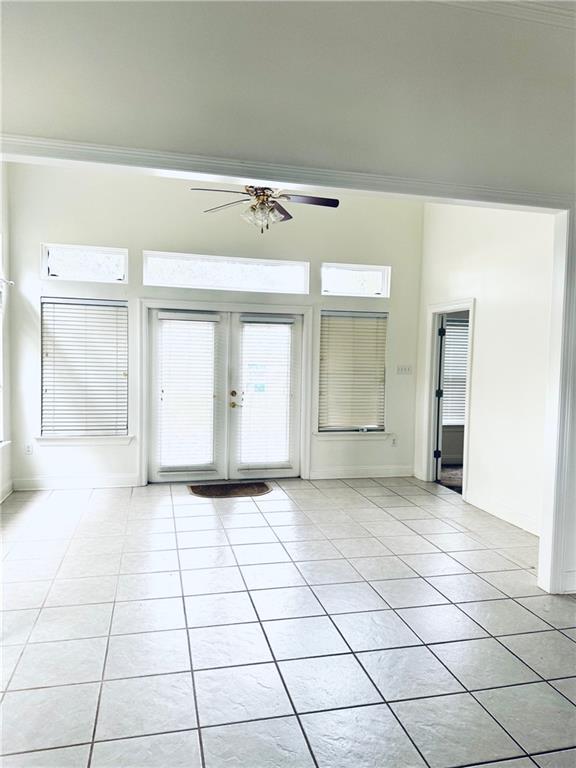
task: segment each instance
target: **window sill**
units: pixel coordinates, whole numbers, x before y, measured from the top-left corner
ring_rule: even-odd
[[[313,432],[313,438],[322,441],[332,441],[336,440],[355,441],[360,439],[362,440],[379,441],[377,440],[385,441],[394,436],[394,433],[382,431],[371,431],[367,432],[353,431],[345,431],[339,432],[336,431],[332,432]]]
[[[36,442],[47,445],[57,445],[61,446],[80,445],[129,445],[134,439],[133,435],[86,436],[48,435],[44,436],[39,436],[35,438]]]

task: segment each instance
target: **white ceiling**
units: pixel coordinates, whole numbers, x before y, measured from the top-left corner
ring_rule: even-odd
[[[399,2],[7,2],[3,8],[3,130],[8,133],[308,167],[378,173],[407,178],[437,179],[473,185],[566,193],[573,186],[574,86],[574,35],[570,30],[544,23],[526,19],[526,6],[548,4]],[[477,10],[483,6],[514,7],[515,17]],[[562,16],[550,6],[549,19]]]

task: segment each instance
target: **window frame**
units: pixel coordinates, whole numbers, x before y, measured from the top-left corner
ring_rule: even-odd
[[[56,243],[41,243],[41,276],[42,280],[54,282],[63,282],[84,283],[108,285],[124,285],[129,283],[129,252],[127,248],[103,246],[92,246]],[[50,266],[49,262],[50,254],[50,249],[59,249],[57,248],[71,251],[78,250],[94,254],[115,254],[123,257],[124,265],[124,269],[123,278],[111,280],[85,278],[67,277],[61,277],[50,273]]]

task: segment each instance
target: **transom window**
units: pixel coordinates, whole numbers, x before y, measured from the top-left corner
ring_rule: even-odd
[[[110,283],[118,282],[123,283],[127,282],[128,258],[128,249],[91,246],[44,244],[42,248],[42,272],[45,279],[57,280]]]
[[[228,291],[261,292],[295,294],[309,294],[309,263],[302,261],[270,260],[150,251],[144,251],[144,285],[150,285]]]
[[[322,295],[386,298],[390,296],[391,266],[383,266],[356,264],[323,263],[321,269]]]

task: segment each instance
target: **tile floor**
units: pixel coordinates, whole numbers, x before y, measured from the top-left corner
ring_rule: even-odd
[[[452,768],[485,764],[497,768],[573,768],[576,764],[576,599],[544,595],[535,584],[537,539],[463,502],[460,496],[443,487],[404,478],[277,482],[269,495],[252,499],[213,501],[191,496],[183,485],[123,489],[13,493],[0,507],[4,539],[2,752],[4,768],[229,768]]]

